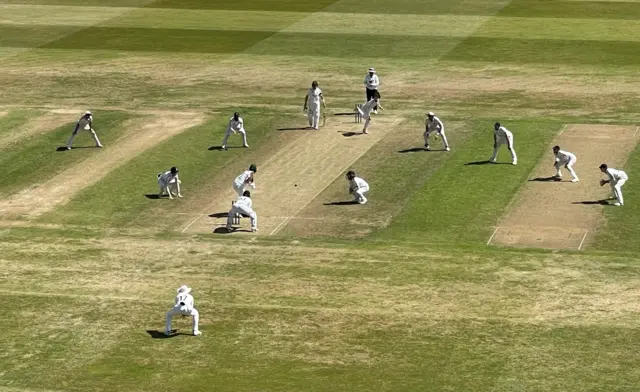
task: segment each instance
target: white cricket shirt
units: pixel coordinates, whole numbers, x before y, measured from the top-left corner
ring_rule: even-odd
[[[444,132],[444,126],[440,119],[438,117],[434,116],[432,121],[431,122],[427,116],[426,123],[427,126],[429,131],[433,131]]]
[[[367,89],[372,90],[373,90],[377,89],[380,83],[378,76],[374,73],[373,75],[368,74],[365,76],[364,83]]]
[[[240,207],[244,207],[248,209],[251,209],[252,207],[252,201],[250,197],[242,196],[240,196],[234,204],[235,206]]]
[[[351,181],[351,188],[355,191],[362,188],[368,188],[369,186],[367,182],[366,181],[359,177],[354,177]]]
[[[240,131],[242,128],[243,130],[243,119],[240,117],[238,117],[238,120],[235,120],[234,117],[231,117],[229,121],[228,128],[231,130]]]
[[[576,156],[572,153],[566,151],[560,150],[559,150],[557,154],[555,154],[556,156],[556,162],[568,162],[572,160],[577,160]]]
[[[321,96],[322,92],[320,88],[310,88],[308,91],[309,102],[309,106],[320,106],[321,100]]]
[[[605,172],[611,181],[617,181],[621,179],[623,179],[627,180],[628,178],[627,174],[624,171],[612,168],[608,168]]]

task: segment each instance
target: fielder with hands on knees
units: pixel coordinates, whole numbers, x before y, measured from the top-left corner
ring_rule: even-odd
[[[432,112],[428,112],[425,124],[425,131],[424,135],[425,146],[425,150],[430,151],[429,141],[429,137],[431,133],[435,132],[436,134],[435,138],[437,139],[439,135],[441,136],[446,151],[451,151],[445,134],[443,122]]]
[[[317,131],[319,129],[320,109],[321,103],[324,110],[326,107],[325,100],[321,90],[318,86],[318,81],[313,81],[310,89],[309,89],[305,98],[303,110],[307,113],[308,116],[309,126]]]
[[[235,136],[238,132],[242,135],[243,143],[243,147],[248,148],[249,146],[247,142],[246,132],[243,125],[244,125],[243,120],[240,116],[238,112],[235,112],[232,118],[230,118],[224,138],[220,149],[227,150],[227,141],[232,132]]]
[[[618,200],[613,204],[616,206],[624,206],[624,201],[621,187],[623,186],[628,179],[628,175],[624,171],[608,167],[608,165],[603,163],[599,167],[600,171],[608,176],[608,180],[600,179],[600,185],[603,186],[608,183],[611,187],[613,195],[613,197]]]
[[[363,195],[369,191],[369,186],[367,182],[361,178],[356,176],[356,172],[349,170],[346,175],[347,180],[350,182],[349,193],[354,196],[354,200],[360,204],[364,204],[369,200]]]
[[[250,191],[244,191],[242,196],[239,196],[236,202],[232,206],[231,210],[229,211],[228,216],[226,227],[227,232],[233,231],[232,222],[233,217],[237,214],[239,214],[250,217],[251,221],[252,232],[257,232],[257,219],[258,221],[257,215],[252,208],[252,204],[251,195]]]
[[[165,335],[170,335],[172,332],[172,319],[175,315],[190,316],[192,317],[193,328],[192,331],[194,336],[202,335],[199,329],[199,312],[194,308],[194,297],[190,294],[191,288],[186,285],[182,285],[177,290],[177,294],[175,298],[174,305],[166,314]]]
[[[101,148],[103,147],[99,140],[97,135],[95,131],[92,127],[93,118],[91,111],[86,111],[83,115],[77,122],[71,136],[68,140],[66,148],[67,150],[71,150],[74,139],[80,130],[84,130],[89,131],[94,140],[96,148]]]
[[[177,196],[178,198],[182,198],[180,187],[181,182],[178,175],[179,170],[174,165],[170,170],[163,173],[157,173],[157,179],[159,186],[159,198],[165,195],[168,195],[169,199],[173,199],[173,195]]]

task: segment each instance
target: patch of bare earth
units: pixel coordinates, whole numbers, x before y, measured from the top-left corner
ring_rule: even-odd
[[[522,188],[517,199],[499,223],[490,242],[503,245],[582,250],[604,220],[603,208],[614,208],[602,201],[611,195],[610,186],[599,187],[599,180],[604,177],[597,167],[604,162],[615,168],[623,167],[629,155],[635,148],[639,136],[635,126],[575,125],[567,125],[549,147],[549,153],[539,164],[534,171],[532,177]],[[577,162],[574,168],[580,179],[580,183],[572,183],[569,174],[563,169],[564,177],[561,183],[550,179],[556,172],[552,166],[554,159],[551,148],[554,144],[577,155]]]
[[[29,120],[24,124],[12,131],[3,135],[0,139],[0,149],[5,148],[9,146],[38,135],[55,129],[61,126],[72,122],[76,120],[81,112],[77,111],[72,114],[70,113],[61,113],[52,111]],[[2,115],[0,112],[0,118]]]
[[[11,219],[19,216],[29,218],[34,218],[47,212],[59,205],[65,204],[79,191],[98,182],[110,172],[132,159],[142,152],[178,134],[191,127],[201,124],[203,120],[202,116],[197,116],[192,113],[167,114],[143,120],[139,119],[129,121],[123,125],[129,129],[125,136],[112,145],[107,145],[93,156],[71,167],[42,184],[37,184],[16,194],[5,200],[0,201],[0,219]]]
[[[254,209],[258,215],[259,234],[272,235],[277,233],[326,187],[336,178],[341,175],[368,150],[386,135],[401,119],[394,117],[376,117],[369,129],[370,133],[366,135],[361,134],[362,124],[353,123],[353,119],[350,115],[348,120],[341,118],[330,118],[325,126],[318,131],[309,130],[292,132],[291,138],[270,156],[267,161],[259,166],[256,178],[256,190],[251,190]],[[227,224],[225,212],[229,211],[231,203],[237,196],[231,187],[234,178],[230,178],[224,183],[219,184],[219,188],[227,191],[214,197],[202,215],[187,223],[181,231],[192,233],[208,233],[215,229],[221,229]],[[242,223],[242,228],[247,229],[249,224],[245,218]]]

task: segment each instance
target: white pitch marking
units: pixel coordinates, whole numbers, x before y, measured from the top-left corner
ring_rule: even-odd
[[[638,126],[638,128],[637,126],[633,136],[635,137],[639,130],[640,130],[640,126]]]
[[[560,135],[564,132],[567,127],[567,123],[561,130],[559,134]]]
[[[585,230],[585,232],[581,241],[579,245],[578,250],[581,250],[581,246],[582,247],[587,235],[588,231],[589,230]]]
[[[488,246],[496,234],[499,228],[500,227],[496,227],[493,233],[487,242],[487,244]]]
[[[274,234],[279,230],[281,226],[290,220],[291,219],[287,217],[269,234],[270,236]]]
[[[192,225],[204,215],[202,214],[200,214],[189,223],[181,232],[182,233],[183,233]]]

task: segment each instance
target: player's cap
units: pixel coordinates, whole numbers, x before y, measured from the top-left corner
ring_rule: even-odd
[[[435,115],[434,112],[428,112],[427,115],[430,116],[434,116]]]
[[[182,285],[177,289],[177,293],[180,294],[188,294],[190,293],[192,289],[186,285]]]
[[[239,117],[239,112],[234,112],[233,116],[234,114],[234,117]]]
[[[171,167],[170,172],[173,174],[177,174],[179,172],[178,168],[174,166],[175,167]]]
[[[250,191],[246,190],[243,192],[243,196],[246,197],[251,197],[251,195]]]
[[[607,164],[604,163],[599,166],[600,169],[605,169],[605,171],[608,167]]]
[[[368,72],[375,73],[376,73],[375,68],[372,67],[368,69]]]
[[[86,115],[92,115],[92,112],[91,111],[87,111],[83,114]]]
[[[257,166],[255,164],[251,164],[249,168],[249,170],[255,172],[253,173],[257,172]]]

